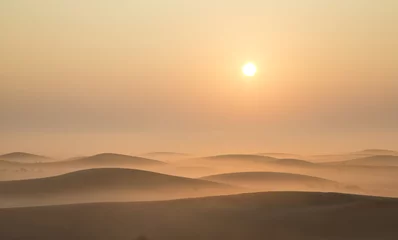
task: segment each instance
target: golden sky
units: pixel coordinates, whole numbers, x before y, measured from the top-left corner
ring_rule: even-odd
[[[115,151],[127,153],[138,153],[155,150],[194,152],[200,153],[286,151],[295,152],[324,151],[340,151],[368,147],[397,148],[398,136],[398,2],[394,0],[283,0],[279,1],[257,0],[238,1],[230,0],[209,1],[161,0],[132,1],[128,0],[86,0],[82,1],[60,0],[0,0],[0,153],[19,150],[57,154]],[[259,74],[249,79],[242,76],[241,66],[249,61],[256,63]]]

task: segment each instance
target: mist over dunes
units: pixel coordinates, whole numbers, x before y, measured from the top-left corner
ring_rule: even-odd
[[[396,223],[398,219],[398,200],[394,199],[327,193],[270,192],[261,193],[157,202],[133,203],[109,203],[40,207],[13,209],[0,209],[0,239],[31,239],[50,240],[55,239],[66,240],[75,239],[98,240],[113,239],[117,240],[136,239],[140,236],[144,236],[150,239],[163,239],[167,240],[184,239],[198,240],[203,239],[213,240],[226,239],[232,240],[251,239],[266,239],[285,240],[296,239],[309,240],[334,239],[338,240],[369,239],[395,240],[397,238]],[[20,226],[24,227],[22,232]]]
[[[318,191],[322,192],[333,191],[341,191],[352,192],[355,188],[354,186],[350,187],[336,182],[321,178],[303,175],[287,173],[273,172],[237,172],[235,173],[229,173],[210,176],[200,178],[206,180],[238,186],[253,189],[267,191]]]
[[[237,192],[242,190],[231,186],[202,180],[178,177],[140,170],[124,169],[89,169],[47,178],[33,179],[14,181],[6,181],[0,182],[0,207],[25,206],[62,204],[86,202],[127,201],[144,201],[164,199],[168,199],[214,195]]]
[[[200,165],[222,164],[235,165],[261,165],[266,163],[269,162],[277,160],[276,158],[269,157],[265,156],[245,154],[227,154],[225,155],[220,155],[204,157],[187,159],[185,160],[181,160],[179,163],[183,164]]]
[[[385,196],[398,197],[398,167],[388,165],[396,160],[394,156],[377,156],[354,159],[349,164],[338,161],[327,163],[304,160],[308,158],[279,158],[259,155],[241,154],[229,154],[195,158],[190,157],[166,162],[149,158],[110,153],[104,153],[91,156],[71,158],[67,160],[47,162],[27,162],[0,160],[0,239],[55,239],[86,239],[115,240],[136,239],[143,235],[150,239],[204,239],[209,240],[230,239],[257,239],[270,238],[278,240],[295,239],[308,239],[321,240],[332,237],[337,240],[370,239],[394,240],[397,236],[393,222],[397,219],[398,203],[396,199],[381,198],[369,196]],[[368,196],[346,195],[344,193],[368,195]],[[252,194],[234,195],[247,192]],[[344,221],[350,221],[349,227]],[[17,226],[24,226],[23,231]]]
[[[151,153],[147,153],[140,155],[140,156],[163,161],[167,162],[171,162],[180,160],[188,158],[192,158],[192,154],[185,153],[169,152],[149,152]]]
[[[288,0],[218,1],[156,0],[136,1],[0,0],[0,240],[398,240],[398,0]]]
[[[360,158],[349,160],[344,161],[330,162],[329,162],[325,164],[338,165],[351,165],[356,166],[354,165],[361,166],[393,166],[398,167],[398,156],[388,155],[375,155],[377,156],[372,156]]]
[[[101,153],[103,154],[92,155],[94,156],[72,158],[68,160],[53,162],[42,163],[32,164],[25,164],[26,167],[32,166],[44,168],[84,168],[107,167],[129,167],[133,168],[146,167],[152,167],[157,166],[166,165],[166,163],[156,160],[140,157],[119,154],[111,153]]]

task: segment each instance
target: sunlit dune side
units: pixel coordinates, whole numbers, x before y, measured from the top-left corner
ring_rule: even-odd
[[[186,178],[139,170],[125,169],[89,169],[75,172],[53,177],[15,181],[6,181],[0,182],[0,207],[49,205],[73,203],[94,202],[119,201],[145,201],[165,199],[173,199],[187,197],[192,197],[216,195],[231,193],[242,192],[242,189],[223,184],[203,180]]]
[[[14,153],[3,154],[5,155],[0,155],[0,159],[7,160],[7,161],[20,162],[30,163],[43,162],[48,162],[55,161],[55,160],[48,157],[33,154],[21,152],[12,152]]]
[[[209,176],[201,178],[201,179],[244,187],[249,189],[253,189],[267,191],[317,191],[326,192],[326,191],[359,193],[360,189],[355,186],[349,186],[333,181],[321,178],[303,175],[277,172],[238,172],[234,173],[231,173]]]
[[[178,240],[218,240],[222,239],[231,240],[254,239],[293,240],[321,240],[325,239],[342,240],[367,239],[394,240],[398,238],[396,227],[398,220],[398,199],[393,199],[330,193],[281,192],[260,193],[154,202],[124,203],[102,203],[10,209],[0,209],[0,239],[37,239],[44,240],[57,239],[61,240],[80,239],[90,240],[107,239],[142,239],[138,236],[143,236],[147,239]]]
[[[367,166],[393,166],[398,167],[398,156],[388,155],[376,155],[378,156],[373,156],[360,158],[349,160],[344,161],[328,162],[324,164],[333,165],[338,165]]]

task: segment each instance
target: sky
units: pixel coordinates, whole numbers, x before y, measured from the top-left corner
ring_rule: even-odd
[[[235,152],[248,153],[272,151],[301,153],[347,151],[368,148],[398,149],[398,4],[395,0],[301,0],[248,0],[244,1],[226,0],[209,1],[165,0],[132,1],[128,0],[86,0],[82,1],[60,0],[0,0],[0,152],[25,151],[57,156],[109,152],[136,154],[152,151],[171,151],[204,154]],[[257,76],[250,78],[242,76],[241,67],[248,62],[256,63],[258,70]]]

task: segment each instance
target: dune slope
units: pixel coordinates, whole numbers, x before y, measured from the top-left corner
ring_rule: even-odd
[[[124,169],[93,169],[74,172],[58,176],[45,178],[14,181],[6,181],[0,182],[0,207],[19,206],[29,206],[86,202],[123,201],[146,200],[173,199],[182,197],[205,196],[217,194],[229,193],[233,192],[234,188],[226,185],[207,181],[173,176],[140,170]]]
[[[392,199],[330,193],[269,192],[261,193],[156,202],[122,203],[109,203],[42,207],[11,209],[0,209],[0,239],[19,239],[48,240],[52,239],[67,240],[73,239],[98,240],[134,240],[143,235],[150,240],[218,240],[223,239],[232,240],[255,239],[292,240],[342,240],[363,239],[394,240],[398,238],[398,232],[395,225],[398,220],[398,199]]]
[[[343,185],[336,182],[321,178],[297,174],[274,172],[238,172],[236,173],[231,173],[208,176],[200,179],[202,179],[222,183],[234,185],[254,189],[279,191],[294,190],[307,191],[311,190],[316,191],[333,191],[346,190]]]

